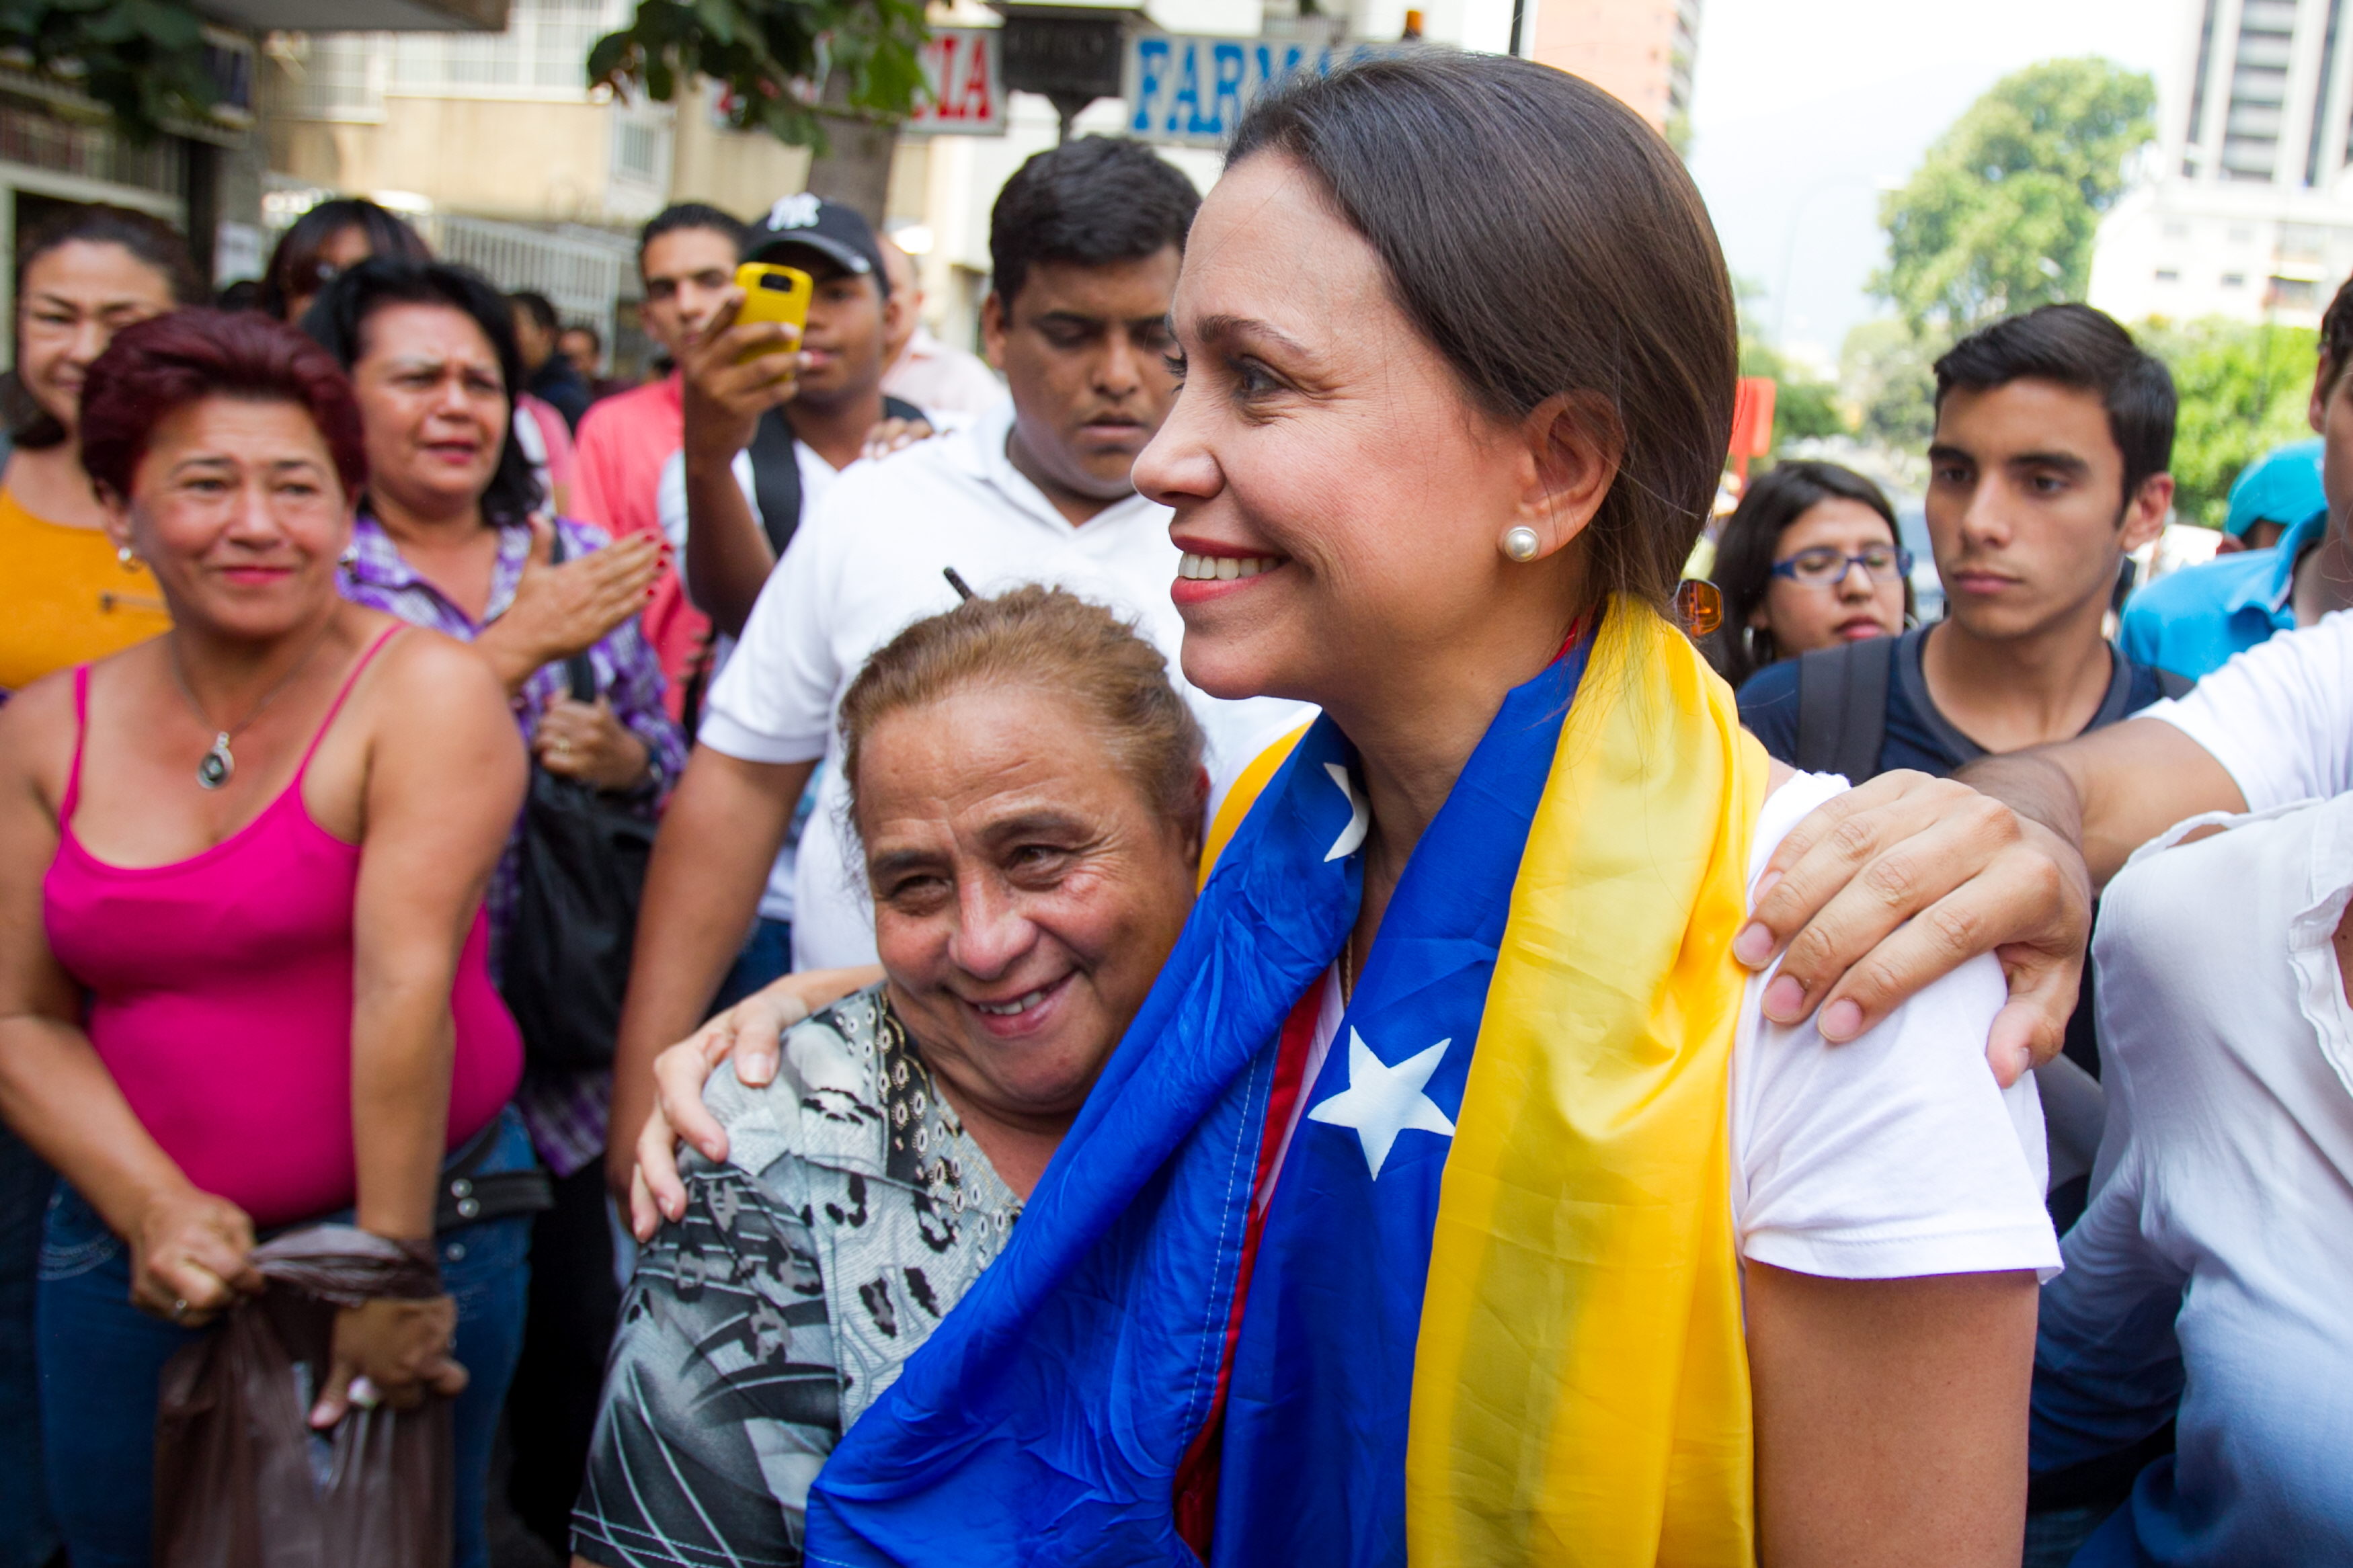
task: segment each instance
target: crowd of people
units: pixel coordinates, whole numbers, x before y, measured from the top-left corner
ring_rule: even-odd
[[[576,1564],[1676,1563],[2289,1563],[2353,1561],[2344,1468],[2353,1144],[2353,281],[2324,320],[2307,442],[2252,465],[2231,497],[2232,552],[2116,600],[2126,561],[2172,513],[2173,381],[2121,324],[2081,304],[1997,320],[1938,359],[1925,521],[1946,613],[1923,625],[1898,510],[1870,478],[1826,460],[1778,463],[1711,528],[1733,417],[1737,330],[1723,254],[1682,161],[1632,112],[1580,79],[1520,60],[1425,51],[1281,84],[1247,110],[1208,195],[1142,143],[1087,136],[1023,163],[994,204],[980,361],[927,332],[910,261],[847,205],[792,193],[753,219],[682,203],[644,226],[638,252],[655,379],[616,384],[597,331],[444,259],[381,206],[326,201],[285,232],[258,288],[207,305],[182,238],[139,214],[71,208],[21,244],[0,534],[0,1568],[151,1563],[164,1368],[264,1293],[258,1243],[337,1222],[395,1242],[440,1294],[339,1302],[306,1420],[446,1400],[454,1455],[448,1560],[489,1564],[496,1521]],[[807,274],[806,325],[746,319],[744,262]],[[595,968],[551,997],[544,973],[568,951]]]

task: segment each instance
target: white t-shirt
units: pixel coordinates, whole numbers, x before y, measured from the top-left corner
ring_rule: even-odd
[[[1828,1045],[1811,1022],[1792,1028],[1765,1023],[1760,1002],[1771,972],[1750,976],[1729,1067],[1730,1200],[1741,1257],[1820,1278],[1867,1279],[2031,1269],[2046,1279],[2059,1271],[2059,1247],[2043,1205],[2046,1152],[2039,1099],[2030,1077],[2003,1091],[1987,1068],[1983,1045],[2008,991],[1998,961],[1985,955],[1932,984],[1854,1042]],[[1751,889],[1780,839],[1808,813],[1849,787],[1841,778],[1801,773],[1767,798],[1757,825],[1748,873]],[[1314,1084],[1342,1018],[1335,974],[1328,976],[1303,1082]],[[1304,1096],[1300,1096],[1277,1164],[1298,1135]]]
[[[1187,686],[1176,665],[1183,627],[1168,595],[1180,557],[1168,537],[1169,510],[1133,496],[1074,528],[1005,455],[1014,413],[1008,401],[959,430],[845,470],[819,505],[811,508],[751,614],[734,657],[712,684],[699,737],[702,744],[744,761],[781,763],[824,758],[816,805],[802,837],[795,887],[794,948],[797,969],[873,963],[872,923],[861,862],[848,842],[847,794],[838,765],[838,705],[868,657],[913,621],[950,609],[959,601],[943,569],[953,568],[982,595],[1031,582],[1062,586],[1122,613],[1167,658],[1171,675],[1208,731],[1213,805],[1238,771],[1275,738],[1309,716],[1303,705],[1264,699],[1225,703]]]
[[[660,528],[672,546],[681,584],[692,597],[686,567],[689,518],[682,450],[666,459],[658,485],[657,508]],[[764,919],[792,921],[799,832],[814,801],[805,798],[796,816],[795,826],[775,860],[758,910]],[[799,473],[804,521],[833,487],[840,473],[807,443],[795,439],[794,451]],[[755,491],[752,460],[748,451],[738,451],[730,466],[756,525],[765,525]],[[714,645],[714,668],[723,670],[732,657],[735,640],[721,635]]]
[[[2182,699],[2154,703],[2136,716],[2170,722],[2210,752],[2236,781],[2250,812],[2263,812],[2303,800],[2328,798],[2353,789],[2353,612],[2337,612],[2306,628],[2281,632],[2206,676]]]

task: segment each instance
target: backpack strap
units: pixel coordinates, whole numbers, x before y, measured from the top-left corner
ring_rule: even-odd
[[[897,419],[929,423],[929,416],[921,408],[906,400],[885,394],[883,399],[885,419]]]
[[[1879,758],[1884,737],[1887,701],[1899,637],[1876,637],[1862,642],[1806,653],[1799,660],[1799,710],[1795,766],[1809,772],[1840,774],[1857,785],[1882,772]]]
[[[772,408],[762,414],[748,450],[753,468],[754,498],[760,511],[763,529],[775,553],[780,560],[799,523],[803,497],[795,434],[782,408]]]
[[[2158,680],[2163,698],[2178,700],[2189,694],[2195,687],[2194,679],[2173,671],[2152,667],[2152,672]]]

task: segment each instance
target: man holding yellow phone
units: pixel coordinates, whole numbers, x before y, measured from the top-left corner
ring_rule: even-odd
[[[886,416],[922,418],[910,405],[889,409],[881,388],[887,278],[872,228],[856,210],[803,192],[779,200],[749,237],[736,277],[738,300],[722,306],[699,339],[684,351],[684,498],[689,522],[683,557],[690,595],[723,632],[739,632],[762,584],[799,521],[841,469],[859,457],[870,434]]]

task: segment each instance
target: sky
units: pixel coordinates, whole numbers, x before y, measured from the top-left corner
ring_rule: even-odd
[[[1751,326],[1802,358],[1832,366],[1847,329],[1887,310],[1865,293],[1865,279],[1884,258],[1877,214],[1882,190],[1904,183],[1933,141],[1982,92],[2006,73],[2042,59],[2094,53],[2157,75],[2162,98],[2187,67],[2189,0],[1704,0],[1693,100],[1691,167],[1708,202],[1734,274],[1760,289]]]

